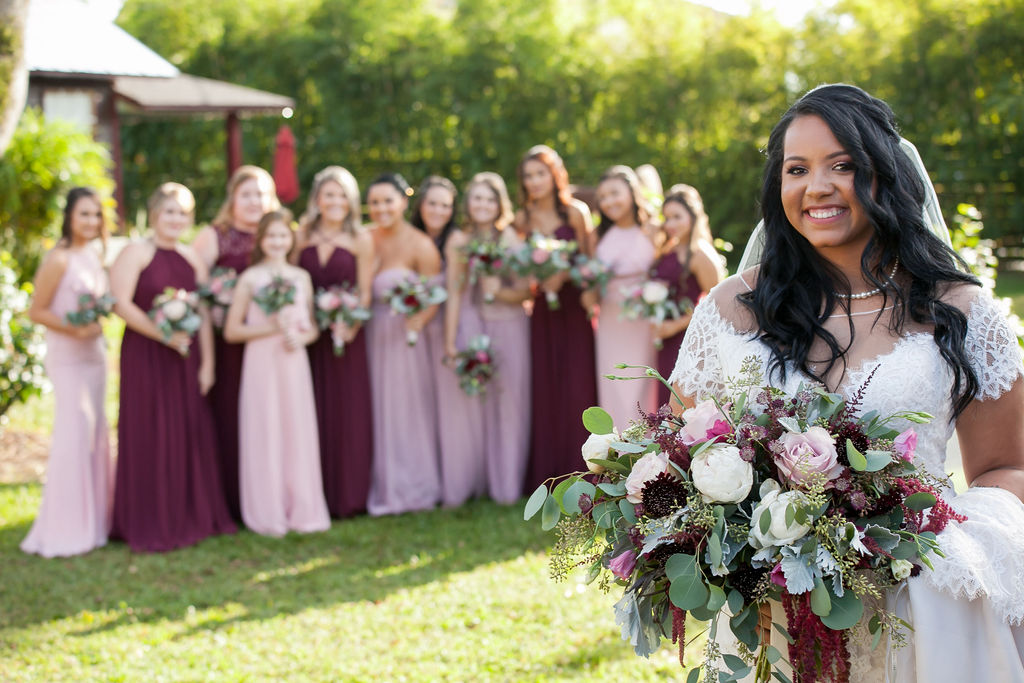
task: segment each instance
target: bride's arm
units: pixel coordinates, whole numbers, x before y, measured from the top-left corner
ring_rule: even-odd
[[[994,400],[974,400],[957,420],[957,429],[966,480],[973,486],[992,486],[1002,488],[1012,492],[1024,501],[1024,378],[1018,376],[1011,388]]]

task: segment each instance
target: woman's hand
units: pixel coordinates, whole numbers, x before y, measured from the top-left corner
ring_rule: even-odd
[[[100,322],[94,322],[83,326],[73,328],[72,336],[78,339],[88,340],[96,337],[102,335],[103,331]]]
[[[557,293],[562,287],[568,279],[568,275],[565,273],[557,273],[540,282],[540,288],[545,292]]]
[[[580,298],[581,305],[587,314],[588,318],[592,318],[594,315],[599,303],[599,298],[598,294],[595,290],[589,289],[582,292]]]
[[[187,356],[193,340],[191,336],[182,331],[176,331],[163,343],[172,348],[183,356]]]
[[[200,391],[203,396],[207,395],[215,382],[214,366],[213,363],[204,359],[200,364],[198,378]]]
[[[496,299],[497,295],[501,288],[501,279],[497,276],[484,276],[479,279],[480,286],[480,290],[485,302],[492,302]]]
[[[356,335],[356,329],[342,322],[338,322],[331,324],[330,329],[333,337],[347,343],[345,344],[352,342]]]

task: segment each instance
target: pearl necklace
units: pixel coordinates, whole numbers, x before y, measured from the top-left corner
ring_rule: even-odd
[[[849,294],[845,294],[833,292],[834,296],[850,300],[860,300],[869,298],[878,294],[889,285],[884,285],[884,286],[867,291]],[[898,256],[894,263],[892,270],[889,275],[888,279],[891,280],[896,276],[899,264]]]

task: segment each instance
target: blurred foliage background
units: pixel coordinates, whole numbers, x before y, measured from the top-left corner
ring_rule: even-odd
[[[842,0],[791,28],[763,12],[739,18],[678,0],[178,0],[173,3],[127,0],[117,23],[185,71],[293,96],[298,104],[290,124],[296,134],[300,181],[307,189],[315,172],[327,164],[344,164],[364,184],[384,170],[399,170],[414,184],[431,172],[446,175],[461,186],[475,171],[496,170],[512,182],[517,161],[529,146],[544,141],[561,152],[575,184],[593,184],[605,168],[615,163],[656,165],[666,186],[685,181],[701,189],[716,234],[741,245],[755,222],[763,148],[772,124],[798,94],[821,82],[852,82],[889,101],[928,165],[947,211],[963,202],[979,207],[991,238],[1020,232],[1024,220],[1024,40],[1024,0]],[[222,121],[133,119],[123,126],[128,216],[133,216],[151,188],[167,178],[183,181],[196,192],[201,220],[211,218],[223,196],[225,135]],[[270,167],[278,118],[244,120],[244,161]]]

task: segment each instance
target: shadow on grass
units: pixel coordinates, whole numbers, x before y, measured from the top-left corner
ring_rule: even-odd
[[[474,501],[460,508],[377,518],[362,517],[334,522],[330,531],[306,535],[291,534],[281,539],[262,537],[247,531],[207,539],[195,546],[164,554],[134,554],[119,542],[80,557],[47,559],[24,554],[18,548],[31,522],[0,523],[0,627],[17,628],[87,612],[117,612],[115,617],[75,633],[84,636],[130,623],[182,619],[191,606],[198,610],[222,606],[229,612],[222,621],[208,620],[194,630],[228,627],[236,621],[257,620],[331,604],[366,601],[379,602],[395,591],[443,580],[446,576],[542,550],[551,540],[536,521],[522,522],[522,503],[504,507],[488,501]],[[0,504],[19,487],[0,485]]]

